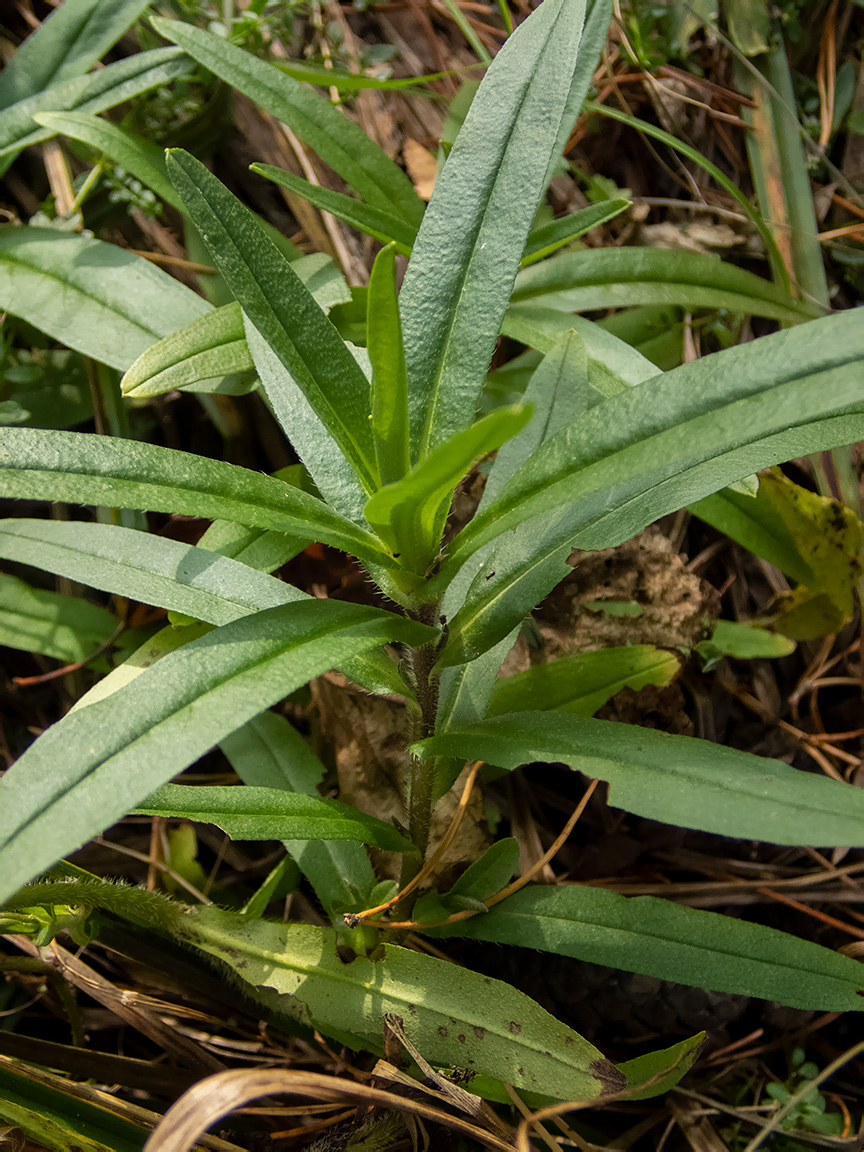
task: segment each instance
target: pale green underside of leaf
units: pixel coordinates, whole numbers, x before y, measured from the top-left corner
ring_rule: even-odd
[[[594,249],[560,255],[523,271],[517,277],[512,296],[513,305],[550,307],[569,312],[648,304],[675,304],[689,309],[718,308],[793,322],[811,319],[814,313],[770,282],[712,256],[654,248],[625,247]]]
[[[46,89],[49,85],[83,75],[100,58],[148,6],[148,0],[81,0],[71,3],[67,1],[50,14],[22,44],[6,64],[0,77],[0,110]]]
[[[0,226],[0,308],[24,319],[61,343],[122,371],[157,340],[209,311],[209,306],[199,296],[149,262],[114,245],[52,228]]]
[[[124,528],[93,523],[10,519],[0,522],[0,557],[43,569],[101,590],[173,611],[217,626],[261,610],[309,599],[301,590],[246,565],[253,559],[281,561],[287,538],[277,533],[258,534],[251,545],[239,551],[237,560],[210,550],[221,540],[231,548],[237,536],[227,533],[234,526],[222,521],[210,527],[198,547]],[[384,653],[364,655],[340,665],[345,674],[371,691],[403,694],[409,691]],[[112,675],[122,674],[118,668]]]
[[[202,786],[165,784],[148,796],[134,809],[137,813],[190,820],[215,825],[235,840],[253,841],[291,838],[299,840],[340,840],[360,842],[396,852],[415,852],[412,843],[399,834],[393,826],[334,800],[261,786]]]
[[[308,744],[286,718],[271,712],[264,712],[225,738],[220,746],[245,785],[274,788],[316,796],[326,769],[313,753]],[[325,840],[287,840],[285,846],[311,884],[318,898],[331,916],[342,910],[358,910],[371,905],[370,895],[377,881],[368,856],[363,847],[353,842]]]
[[[85,584],[139,602],[166,608],[219,626],[251,613],[306,599],[306,595],[293,586],[206,549],[125,528],[103,524],[29,519],[0,521],[0,557],[20,563],[29,564]]]
[[[495,718],[415,744],[420,753],[482,760],[507,770],[536,761],[566,763],[575,770],[610,782],[609,802],[613,806],[666,823],[744,839],[755,839],[773,843],[827,846],[864,844],[864,794],[853,786],[791,768],[786,764],[700,740],[594,719],[551,712],[526,712]]]
[[[45,89],[8,107],[0,113],[0,156],[13,155],[23,148],[51,137],[55,132],[36,124],[32,115],[40,112],[73,111],[96,113],[111,108],[153,88],[165,85],[189,71],[189,62],[183,53],[175,49],[156,49],[124,58],[88,75],[74,77],[51,85]]]
[[[423,205],[405,174],[362,130],[317,93],[270,64],[212,34],[182,22],[153,17],[151,21],[159,33],[179,46],[202,65],[247,96],[257,105],[283,121],[368,202],[388,212],[395,210],[408,221],[418,223],[423,211]]]
[[[389,561],[386,553],[373,537],[318,500],[281,481],[233,465],[158,446],[89,434],[11,428],[0,430],[0,494],[10,497],[64,501],[177,513],[228,520],[254,527],[308,536],[381,563]]]
[[[822,946],[761,925],[651,897],[628,898],[600,888],[571,885],[555,887],[528,887],[502,901],[483,916],[429,932],[431,936],[455,936],[532,948],[721,992],[754,996],[811,1011],[843,1011],[864,1009],[864,973],[859,963]]]
[[[416,460],[470,424],[537,206],[544,190],[547,163],[554,150],[577,61],[585,0],[548,0],[508,39],[485,76],[438,180],[421,225],[400,296],[409,384],[409,414]]]
[[[319,418],[297,381],[247,316],[244,325],[247,345],[264,392],[278,421],[324,500],[334,509],[355,522],[365,526],[362,513],[368,497],[360,483],[357,474]]]
[[[257,613],[217,629],[170,654],[108,698],[70,713],[40,736],[0,781],[0,903],[42,870],[124,815],[129,809],[213,747],[223,737],[318,674],[388,639],[423,644],[432,631],[395,615],[332,601],[311,600]]]
[[[379,963],[360,957],[346,965],[338,958],[333,931],[302,924],[278,925],[259,920],[250,922],[213,908],[197,909],[186,925],[191,943],[228,964],[245,983],[279,993],[274,1003],[302,1021],[336,1037],[355,1036],[371,1051],[382,1051],[384,1012],[399,1015],[409,1040],[434,1064],[461,1067],[503,1079],[519,1088],[545,1092],[563,1099],[594,1099],[607,1087],[619,1086],[624,1077],[592,1045],[552,1017],[528,997],[505,984],[462,968],[456,982],[450,963],[391,944],[384,945],[385,956]]]
[[[130,367],[121,381],[122,393],[139,397],[163,394],[167,391],[188,389],[198,383],[234,373],[251,371],[255,366],[247,343],[241,306],[236,301],[208,311],[149,347]],[[350,291],[330,258],[318,253],[292,261],[292,266],[323,310],[350,300]]]

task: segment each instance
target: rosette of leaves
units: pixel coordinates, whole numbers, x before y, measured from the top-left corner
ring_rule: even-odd
[[[318,491],[192,454],[113,437],[12,427],[0,431],[0,493],[10,497],[186,514],[214,521],[196,547],[105,523],[8,519],[0,530],[2,556],[192,618],[162,631],[36,740],[0,782],[0,894],[7,923],[44,936],[80,909],[99,907],[158,925],[230,965],[261,997],[341,1042],[380,1051],[385,1013],[400,1016],[407,1037],[428,1062],[471,1070],[473,1089],[497,1099],[503,1081],[540,1096],[589,1100],[615,1091],[658,1091],[685,1068],[692,1046],[616,1069],[592,1046],[513,989],[395,944],[385,917],[372,928],[358,915],[393,892],[375,877],[363,844],[404,853],[403,883],[417,874],[428,851],[431,812],[468,759],[506,770],[537,761],[558,761],[609,783],[611,803],[636,814],[722,835],[820,846],[864,844],[862,790],[724,747],[573,714],[564,688],[551,696],[525,688],[530,710],[498,712],[491,706],[496,673],[525,616],[567,573],[571,549],[603,549],[628,539],[656,519],[776,463],[864,438],[864,325],[854,312],[820,318],[663,373],[608,333],[577,317],[544,328],[545,309],[520,304],[521,331],[545,351],[521,404],[474,415],[555,154],[567,136],[593,68],[599,3],[592,7],[582,50],[583,0],[545,0],[504,46],[482,82],[425,209],[402,173],[343,116],[299,82],[209,33],[160,19],[156,26],[198,60],[284,119],[359,193],[357,214],[397,217],[412,257],[397,295],[394,243],[377,257],[368,290],[367,357],[349,345],[259,220],[192,156],[175,150],[166,161],[173,187],[235,300],[228,316],[143,262],[90,238],[4,233],[11,309],[77,349],[121,368],[156,346],[163,368],[226,342],[253,364],[267,398]],[[693,984],[830,1012],[860,1007],[864,980],[855,961],[777,931],[655,899],[629,899],[595,888],[528,886],[503,897],[516,864],[512,841],[492,847],[449,891],[401,899],[398,914],[423,932],[523,945]],[[145,895],[82,878],[31,884],[36,876],[132,809],[213,822],[238,838],[282,838],[333,919],[332,928],[262,920],[267,892],[243,914],[142,901]],[[403,830],[316,795],[322,768],[296,731],[268,708],[334,666],[369,692],[402,695],[416,720],[408,779],[409,826]],[[355,557],[391,603],[389,610],[314,599],[268,574],[309,542],[324,542]],[[445,547],[441,542],[453,492],[478,459],[497,452],[477,514]],[[244,784],[233,789],[167,783],[221,741]],[[60,306],[26,293],[59,278],[68,286]],[[103,319],[91,328],[69,319],[76,299]],[[346,964],[338,948],[348,940],[357,958]],[[382,646],[401,644],[401,668]]]

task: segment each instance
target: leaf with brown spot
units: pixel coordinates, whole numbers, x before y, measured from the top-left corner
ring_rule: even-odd
[[[485,1076],[509,1083],[521,1091],[540,1092],[561,1099],[593,1099],[608,1091],[609,1077],[598,1079],[596,1070],[609,1064],[600,1052],[524,994],[506,984],[461,968],[455,981],[452,963],[391,944],[383,945],[384,959],[377,964],[362,956],[344,965],[338,955],[335,931],[303,924],[280,924],[248,919],[212,906],[194,909],[184,919],[184,931],[193,945],[223,962],[271,1005],[307,1021],[323,1033],[353,1047],[382,1053],[382,1020],[388,1012],[401,1017],[406,1038],[432,1065],[468,1067]]]

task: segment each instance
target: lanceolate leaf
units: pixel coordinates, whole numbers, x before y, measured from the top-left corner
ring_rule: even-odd
[[[196,909],[183,924],[191,943],[229,965],[245,983],[278,993],[268,1001],[331,1036],[378,1052],[382,1050],[384,1012],[398,1015],[409,1040],[434,1064],[459,1067],[507,1081],[515,1087],[567,1099],[591,1099],[624,1086],[624,1076],[589,1043],[553,1018],[527,996],[498,981],[461,968],[457,981],[448,962],[391,944],[382,945],[384,957],[376,962],[360,956],[347,965],[338,956],[333,931],[302,924],[279,925],[259,920],[250,921],[214,908]]]
[[[760,925],[650,897],[628,898],[600,888],[569,885],[525,888],[493,907],[488,913],[444,928],[430,930],[428,935],[464,937],[536,949],[718,991],[759,997],[802,1009],[820,1011],[860,1011],[864,1005],[864,973],[860,964],[827,948]]]
[[[116,164],[131,173],[167,203],[181,213],[186,212],[183,203],[173,187],[167,174],[163,149],[152,141],[127,131],[110,121],[91,114],[76,112],[45,112],[34,116],[35,121],[55,134],[62,134],[86,143],[110,158]]]
[[[432,631],[393,614],[332,601],[311,600],[265,611],[228,624],[175,651],[108,698],[72,712],[40,736],[0,781],[0,902],[27,881],[117,819],[242,724],[318,674],[388,639],[423,644]]]
[[[379,490],[365,508],[366,519],[399,556],[404,567],[421,571],[435,559],[453,491],[459,482],[478,458],[494,450],[526,425],[531,411],[521,405],[498,409],[437,448],[402,479]]]
[[[649,645],[633,645],[626,647],[616,647],[560,657],[554,661],[536,665],[526,671],[498,679],[493,689],[488,711],[489,716],[504,715],[515,711],[556,709],[584,716],[591,716],[617,692],[626,687],[636,691],[649,684],[660,685],[668,684],[680,670],[680,660],[674,653],[660,650]]]
[[[31,587],[24,582],[8,574],[0,573],[0,644],[70,662],[88,659],[117,632],[118,622],[111,613],[80,598]]]
[[[777,566],[783,573],[800,583],[815,587],[816,578],[797,548],[791,532],[765,494],[760,492],[755,497],[725,489],[690,505],[690,511],[751,551]]]
[[[253,214],[232,195],[199,161],[179,150],[171,151],[168,159],[169,171],[229,287],[242,305],[243,310],[294,378],[327,429],[357,473],[362,486],[370,493],[377,488],[377,470],[369,425],[370,408],[369,383],[336,330],[286,260],[268,238]]]
[[[394,247],[388,246],[381,251],[375,261],[370,279],[367,308],[367,346],[372,368],[372,430],[380,481],[383,486],[401,480],[410,468],[410,452],[407,407],[407,385],[403,344],[395,277],[396,273]]]
[[[153,17],[152,22],[159,33],[182,48],[198,62],[292,128],[313,150],[370,204],[388,213],[394,210],[407,221],[417,225],[425,208],[405,174],[365,133],[324,98],[272,65],[210,33],[181,22]]]
[[[37,125],[32,116],[38,112],[73,111],[96,113],[111,108],[153,88],[164,85],[188,71],[189,63],[184,54],[176,49],[156,49],[122,59],[88,75],[75,77],[52,84],[43,90],[6,108],[0,115],[0,156],[16,153],[22,148],[54,136],[52,130]]]
[[[84,236],[60,232],[54,228],[0,226],[0,308],[24,319],[64,345],[123,371],[155,341],[210,311],[203,299],[149,262],[121,248]]]
[[[195,320],[153,344],[133,363],[120,382],[125,395],[146,396],[157,395],[173,389],[191,389],[205,381],[211,383],[207,391],[215,390],[214,378],[252,370],[254,363],[246,338],[241,306],[236,301],[205,312]],[[350,299],[350,294],[339,271],[328,257],[316,254],[292,261],[293,268],[323,310]]]
[[[237,840],[265,840],[280,839],[354,841],[397,852],[415,851],[410,841],[401,836],[393,826],[335,800],[261,786],[201,786],[166,784],[149,795],[134,811],[144,814],[186,819],[215,825]]]
[[[0,110],[36,94],[50,85],[82,75],[103,55],[148,6],[149,0],[67,0],[45,19],[17,50],[11,60],[7,62],[0,77]]]
[[[276,479],[229,464],[162,447],[110,437],[69,432],[9,428],[0,430],[0,492],[3,496],[107,505],[231,520],[245,525],[310,536],[363,557],[372,557],[379,563],[393,563],[375,538],[315,498]]]
[[[487,73],[449,155],[423,219],[400,297],[408,370],[412,438],[419,459],[470,424],[536,208],[545,187],[546,165],[554,149],[576,65],[585,0],[547,0],[506,42]]]
[[[605,201],[592,205],[533,230],[529,235],[521,261],[523,268],[531,265],[572,240],[614,218],[630,206],[630,200],[618,198]]]
[[[563,254],[525,270],[517,278],[512,297],[513,305],[538,305],[568,312],[647,304],[676,304],[689,309],[719,308],[793,322],[812,318],[813,310],[801,306],[774,284],[715,257],[658,248],[624,247],[595,249]]]
[[[326,771],[305,740],[286,718],[273,712],[264,712],[224,739],[220,746],[244,784],[315,796]],[[333,916],[340,910],[356,910],[371,905],[370,895],[376,880],[367,852],[358,843],[330,840],[311,841],[298,839],[283,841],[329,914]]]
[[[386,244],[394,241],[400,254],[410,255],[416,234],[417,228],[400,216],[364,203],[346,195],[312,183],[287,171],[265,164],[252,164],[252,170],[303,197],[318,208],[328,212],[352,226]]]
[[[245,317],[246,340],[263,389],[277,419],[282,425],[293,447],[324,500],[333,508],[352,520],[362,523],[362,513],[367,497],[355,471],[319,418],[300,386],[250,319]]]
[[[606,547],[630,536],[659,515],[668,493],[685,504],[772,463],[800,454],[795,443],[838,435],[834,443],[854,442],[864,398],[860,367],[864,354],[864,328],[853,310],[780,332],[752,344],[729,349],[661,375],[605,400],[541,446],[510,480],[496,500],[461,533],[450,552],[453,564],[486,541],[530,516],[566,504],[574,504],[574,534],[592,526],[592,540],[602,538],[596,527],[604,519],[618,522],[603,543],[592,543],[590,547]],[[642,507],[651,502],[651,515],[642,520]],[[603,501],[603,510],[588,511],[595,500]]]
[[[705,741],[611,722],[552,712],[524,712],[486,720],[465,729],[431,738],[413,747],[422,754],[479,759],[508,770],[533,761],[562,762],[588,775],[610,782],[609,804],[646,817],[724,835],[783,844],[864,845],[864,796],[857,787],[791,768],[781,761],[769,760]]]
[[[659,374],[656,365],[623,341],[596,324],[580,316],[544,307],[529,305],[510,306],[502,322],[502,333],[545,354],[552,350],[558,340],[570,330],[575,330],[585,343],[589,361],[589,377],[592,384],[606,395],[613,395],[628,385],[638,384]]]
[[[207,311],[200,317],[149,347],[132,365],[120,382],[123,395],[142,397],[162,394],[173,389],[182,390],[200,382],[235,373],[251,371],[254,367],[246,339],[240,303],[235,302]]]
[[[219,626],[257,611],[299,601],[308,597],[297,588],[204,548],[191,546],[166,538],[116,526],[93,523],[7,519],[0,522],[0,558],[29,564],[105,591],[184,614]]]

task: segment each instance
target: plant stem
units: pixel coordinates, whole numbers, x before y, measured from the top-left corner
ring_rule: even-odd
[[[435,761],[413,758],[409,785],[409,834],[423,859],[427,851],[430,831],[435,770]],[[420,713],[414,735],[415,740],[434,735],[438,704],[438,677],[431,674],[437,657],[437,647],[431,644],[411,650],[410,662],[416,695],[420,706]],[[437,604],[420,606],[411,616],[423,623],[432,624],[437,617]]]

